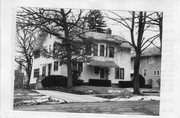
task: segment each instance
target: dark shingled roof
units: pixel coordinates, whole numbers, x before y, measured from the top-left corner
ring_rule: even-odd
[[[151,48],[147,48],[147,49],[143,51],[142,56],[156,56],[161,55],[160,49],[155,47],[149,47]]]
[[[146,49],[142,52],[141,56],[143,57],[152,56],[160,56],[161,54],[160,49],[156,47],[150,47]],[[135,53],[133,51],[132,56],[133,57],[135,57]]]
[[[119,44],[122,43],[121,45],[121,47],[130,48],[132,47],[127,43],[123,43],[122,42],[126,41],[125,39],[120,36],[114,35],[110,35],[103,33],[91,32],[87,32],[86,34],[85,32],[85,37],[88,38],[93,38],[95,40],[100,41],[104,41],[117,43]],[[44,41],[47,37],[48,35],[49,34],[44,32],[40,34],[34,48],[34,51],[36,51],[40,49],[41,48]],[[75,40],[77,41],[81,41],[80,39],[76,37]]]
[[[104,67],[109,67],[118,68],[119,66],[115,63],[112,61],[100,61],[92,59],[90,59],[89,64],[89,65],[93,66]]]

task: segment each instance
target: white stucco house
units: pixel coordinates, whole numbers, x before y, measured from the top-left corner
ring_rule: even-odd
[[[88,82],[90,78],[91,79],[100,79],[111,80],[111,84],[116,84],[120,81],[130,81],[131,79],[130,75],[131,69],[131,48],[129,44],[127,43],[121,43],[126,40],[119,36],[115,35],[93,32],[89,32],[85,34],[87,38],[90,37],[94,39],[95,41],[95,46],[91,47],[92,46],[88,46],[90,49],[90,54],[91,59],[85,62],[80,62],[76,64],[72,64],[72,69],[79,69],[82,71],[81,74],[80,79],[84,80],[84,82]],[[34,58],[32,68],[31,79],[30,83],[36,83],[36,79],[41,75],[46,75],[44,76],[53,75],[62,75],[67,76],[67,69],[66,65],[61,65],[59,61],[51,58],[45,58],[41,56],[40,55],[40,47],[44,46],[48,48],[48,50],[52,50],[55,42],[60,42],[61,44],[61,40],[49,34],[41,34],[38,39],[36,46],[34,48]],[[91,53],[92,47],[95,52],[96,53]]]

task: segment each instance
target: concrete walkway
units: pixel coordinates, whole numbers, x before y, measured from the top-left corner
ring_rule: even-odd
[[[55,91],[47,90],[34,90],[37,92],[44,95],[49,96],[56,98],[62,99],[63,100],[67,102],[72,102],[70,103],[75,102],[99,102],[108,101],[108,99],[98,97],[94,97],[89,95],[79,95],[68,93]]]

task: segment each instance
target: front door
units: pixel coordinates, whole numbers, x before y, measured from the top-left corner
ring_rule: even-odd
[[[48,64],[48,76],[51,75],[51,68],[52,64]]]

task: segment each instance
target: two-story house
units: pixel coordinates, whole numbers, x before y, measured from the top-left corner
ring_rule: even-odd
[[[126,43],[122,43],[125,39],[119,36],[102,33],[93,32],[89,32],[84,35],[88,38],[93,38],[94,42],[94,46],[88,45],[87,48],[91,49],[86,54],[90,55],[91,58],[84,62],[73,63],[72,66],[72,70],[77,69],[81,71],[81,74],[80,79],[84,80],[84,82],[88,82],[90,78],[91,79],[102,79],[111,80],[112,84],[116,84],[120,81],[126,81],[131,80],[130,76],[131,60],[131,49],[130,45]],[[35,83],[37,78],[41,75],[46,75],[44,76],[53,75],[62,75],[67,76],[67,69],[66,65],[61,65],[59,61],[58,60],[54,60],[51,58],[45,58],[41,56],[40,55],[40,47],[45,46],[43,47],[47,47],[50,50],[52,50],[55,42],[60,42],[61,44],[61,40],[60,40],[55,37],[48,34],[41,34],[36,45],[34,49],[34,58],[33,62],[31,78],[31,82],[29,83]],[[91,52],[93,49],[93,53]]]
[[[160,87],[161,69],[161,53],[159,48],[154,47],[150,47],[143,51],[142,56],[141,54],[140,67],[139,72],[145,79],[145,84],[153,85],[152,86],[153,88]],[[134,54],[131,58],[131,68],[133,71],[134,61]]]

